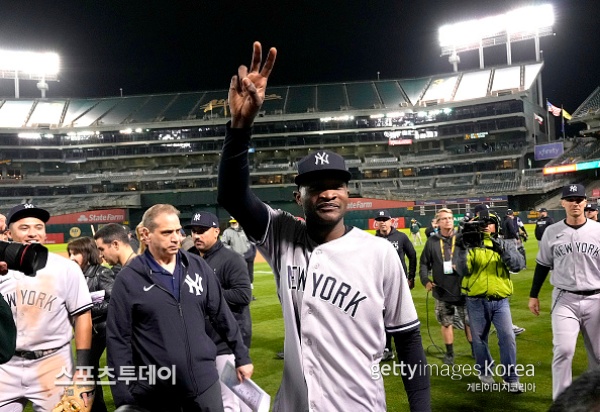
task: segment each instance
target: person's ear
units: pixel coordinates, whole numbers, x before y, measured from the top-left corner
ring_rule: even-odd
[[[301,195],[300,191],[293,191],[294,199],[299,206],[302,206],[301,199]]]

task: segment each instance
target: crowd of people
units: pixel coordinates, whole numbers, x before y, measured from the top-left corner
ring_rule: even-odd
[[[0,265],[0,411],[21,411],[29,400],[37,411],[52,411],[67,383],[78,385],[100,378],[99,361],[106,348],[113,399],[119,410],[174,412],[248,410],[219,378],[226,365],[231,364],[240,383],[253,376],[254,366],[249,354],[253,330],[249,307],[252,300],[253,266],[257,249],[265,257],[274,274],[285,327],[283,378],[274,403],[274,411],[323,410],[387,410],[382,376],[373,376],[374,365],[396,358],[416,373],[401,376],[411,411],[431,411],[430,381],[417,312],[411,295],[419,262],[419,279],[435,302],[435,314],[445,346],[442,363],[454,365],[454,329],[459,321],[469,342],[481,382],[490,386],[499,378],[508,392],[523,392],[516,370],[517,347],[509,300],[513,292],[511,275],[525,268],[524,242],[528,233],[511,210],[502,218],[482,204],[455,229],[453,210],[439,209],[423,241],[420,235],[421,224],[413,219],[408,227],[413,240],[395,228],[388,210],[376,212],[376,237],[345,223],[349,199],[348,183],[351,177],[343,157],[329,150],[313,151],[297,163],[295,200],[303,212],[303,220],[263,203],[250,189],[248,152],[254,121],[265,98],[266,84],[276,61],[277,49],[270,49],[263,64],[261,43],[255,42],[250,67],[240,66],[230,83],[228,101],[230,113],[218,174],[218,202],[232,216],[222,234],[218,217],[209,211],[195,210],[190,221],[182,225],[179,212],[173,205],[157,204],[146,210],[135,232],[116,224],[106,224],[91,237],[72,239],[67,246],[68,258],[48,252],[46,267],[31,275]],[[571,364],[577,337],[581,330],[591,368],[600,367],[600,237],[596,207],[587,204],[584,186],[573,184],[563,188],[562,202],[567,218],[555,224],[542,208],[535,233],[540,245],[529,301],[530,312],[539,315],[539,293],[550,270],[554,289],[552,311],[554,356],[552,366],[554,400],[571,396]],[[49,212],[28,202],[13,207],[0,222],[0,233],[16,242],[44,244]],[[493,361],[487,341],[493,324],[499,340],[501,373],[489,373]],[[95,411],[107,411],[100,391],[90,391],[81,400]],[[413,244],[425,244],[419,259]],[[584,376],[595,383],[598,377]],[[75,355],[70,344],[74,337]]]

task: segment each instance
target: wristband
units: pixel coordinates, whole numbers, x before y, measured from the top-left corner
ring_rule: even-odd
[[[92,366],[91,363],[91,349],[77,349],[76,352],[76,366],[79,368]]]

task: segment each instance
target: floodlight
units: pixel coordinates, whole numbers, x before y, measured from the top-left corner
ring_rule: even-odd
[[[540,59],[538,43],[541,36],[551,35],[554,22],[554,13],[552,5],[546,4],[535,6],[528,6],[513,10],[501,15],[487,17],[475,20],[471,20],[443,26],[438,30],[440,47],[443,55],[455,56],[451,62],[456,68],[458,52],[480,49],[480,64],[483,69],[483,48],[499,45],[507,44],[507,56],[508,64],[511,64],[510,49],[510,43],[532,39],[536,39],[536,60]]]
[[[41,52],[43,53],[3,50],[0,49],[0,78],[15,80],[15,97],[19,98],[19,79],[40,81],[37,85],[42,94],[45,98],[45,93],[48,89],[47,81],[57,81],[60,67],[60,59],[58,54],[50,52]]]

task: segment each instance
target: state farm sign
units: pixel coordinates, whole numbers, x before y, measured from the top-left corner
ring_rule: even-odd
[[[126,209],[110,209],[108,210],[98,210],[74,213],[56,216],[51,217],[47,224],[51,225],[54,224],[81,224],[114,223],[123,223],[126,219]]]

